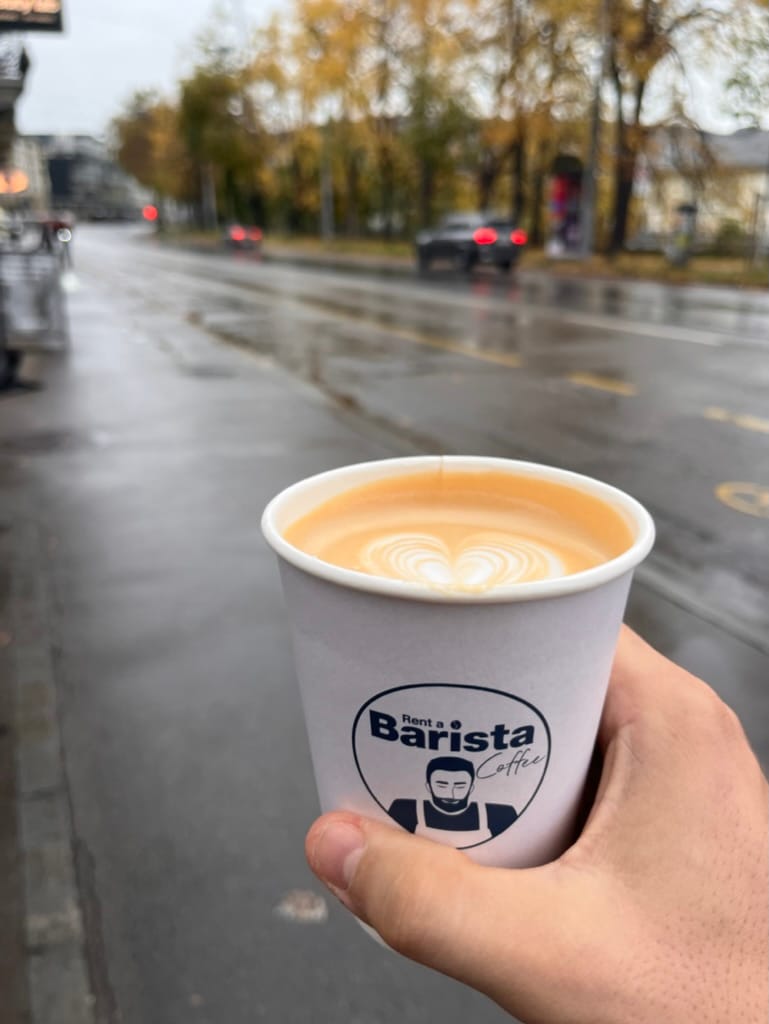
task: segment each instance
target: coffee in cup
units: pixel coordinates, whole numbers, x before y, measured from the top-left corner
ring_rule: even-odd
[[[344,569],[460,593],[475,593],[510,584],[554,579],[593,568],[621,554],[633,545],[631,527],[616,508],[597,497],[565,484],[491,470],[472,472],[450,469],[442,465],[424,472],[381,479],[349,489],[306,513],[284,531],[285,540],[308,554]]]

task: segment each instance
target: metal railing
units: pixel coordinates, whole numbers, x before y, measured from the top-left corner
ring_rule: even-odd
[[[5,224],[0,229],[0,389],[13,387],[17,383],[16,376],[23,353],[31,351],[54,351],[66,348],[69,343],[69,328],[62,277],[70,262],[71,227],[59,221],[30,221]]]

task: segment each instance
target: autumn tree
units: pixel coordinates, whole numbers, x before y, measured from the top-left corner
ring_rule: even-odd
[[[398,163],[399,135],[398,105],[400,81],[400,53],[405,13],[404,0],[368,0],[370,23],[371,88],[372,92],[371,121],[376,141],[376,155],[379,192],[379,208],[384,234],[389,237],[393,231],[395,216],[396,180]]]
[[[161,204],[164,197],[186,202],[194,198],[190,186],[190,161],[180,135],[178,112],[175,106],[152,91],[138,92],[131,98],[122,114],[114,119],[111,126],[111,133],[115,141],[116,156],[121,166],[139,182],[154,192]]]
[[[474,0],[476,23],[477,78],[485,84],[488,98],[480,128],[477,168],[478,199],[480,208],[488,208],[502,173],[507,168],[509,179],[507,207],[514,221],[520,221],[528,210],[530,224],[538,232],[546,170],[570,126],[584,119],[586,107],[585,27],[584,12],[569,0]]]
[[[683,54],[695,47],[698,36],[719,25],[725,11],[709,5],[703,0],[615,0],[609,0],[609,73],[614,95],[614,192],[610,252],[619,251],[625,244],[637,165],[647,131],[644,115],[652,76],[665,71],[685,73],[686,64]],[[660,111],[656,121],[664,120],[664,112]],[[741,0],[732,0],[734,6]]]
[[[461,75],[469,10],[464,0],[296,0],[297,27],[293,39],[291,64],[296,68],[296,83],[305,119],[322,127],[322,175],[332,165],[347,232],[357,232],[365,218],[389,234],[398,222],[400,228],[414,216],[421,224],[431,221],[436,191],[449,184],[456,160],[456,144],[469,130]]]
[[[414,164],[416,187],[416,212],[418,225],[427,226],[433,221],[435,201],[439,191],[450,187],[464,156],[464,141],[470,133],[473,120],[472,104],[465,85],[472,20],[467,4],[458,0],[409,0],[406,10],[407,26],[401,53],[404,109],[404,141]]]
[[[261,213],[255,172],[260,154],[256,132],[244,122],[244,80],[219,64],[197,67],[190,76],[182,82],[179,114],[181,134],[191,158],[194,162],[199,180],[204,183],[207,175],[212,173],[222,206],[230,219],[251,218]]]
[[[373,149],[373,138],[371,134],[372,98],[371,20],[366,4],[352,0],[297,0],[296,11],[298,24],[292,40],[292,58],[296,71],[296,85],[306,120],[313,121],[321,126],[322,147],[320,172],[329,183],[339,178],[341,186],[334,191],[341,195],[342,217],[348,235],[359,233],[366,210],[365,180],[371,178],[373,169],[368,165]]]
[[[760,1],[747,4],[738,12],[738,16],[722,22],[719,28],[726,51],[739,52],[743,58],[733,69],[726,83],[726,91],[733,114],[742,123],[751,127],[757,127],[769,108],[769,3]]]
[[[238,45],[224,7],[215,8],[211,20],[196,39],[193,70],[180,84],[179,115],[181,135],[194,166],[201,193],[201,206],[205,207],[207,198],[215,191],[219,208],[228,218],[261,221],[264,214],[264,198],[261,191],[260,171],[266,140],[258,108],[253,104],[249,89],[251,78],[251,47],[249,39]]]
[[[613,249],[621,248],[627,234],[638,160],[656,124],[692,121],[678,90],[689,61],[703,66],[707,48],[720,55],[737,114],[752,124],[764,113],[769,95],[769,27],[766,0],[542,0],[294,0],[288,13],[264,23],[252,37],[241,31],[234,43],[223,8],[198,42],[191,71],[180,84],[178,104],[151,94],[138,94],[114,123],[116,146],[124,166],[159,195],[211,200],[229,217],[278,223],[293,231],[314,231],[333,216],[349,235],[372,229],[387,235],[427,223],[449,205],[505,206],[512,217],[529,229],[533,241],[542,242],[546,184],[557,157],[575,162],[596,151],[588,165],[601,167],[600,181],[612,180],[612,194],[601,185],[598,207]],[[611,135],[589,128],[591,110],[613,122]],[[605,55],[603,89],[595,89],[600,52]],[[603,149],[590,144],[602,134]]]

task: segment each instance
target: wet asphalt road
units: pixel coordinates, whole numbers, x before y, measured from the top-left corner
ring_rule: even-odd
[[[83,230],[76,255],[83,288],[72,300],[74,340],[70,357],[27,368],[47,381],[46,390],[0,400],[0,494],[22,495],[39,529],[51,594],[51,626],[88,944],[100,1020],[130,1024],[245,1024],[252,1021],[365,1023],[504,1020],[484,999],[378,949],[334,906],[326,924],[298,924],[275,912],[291,889],[320,891],[304,865],[301,840],[316,807],[276,572],[256,530],[261,507],[279,488],[304,475],[350,461],[424,450],[531,457],[601,476],[631,491],[651,508],[659,525],[659,546],[632,597],[628,618],[665,652],[708,678],[739,713],[764,765],[769,765],[769,604],[769,301],[766,296],[670,291],[653,286],[581,285],[534,277],[502,282],[484,274],[467,283],[439,273],[429,281],[331,272],[157,248],[129,230]]]
[[[505,280],[480,273],[469,282],[439,271],[423,281],[327,273],[242,259],[156,251],[142,255],[142,267],[120,268],[121,282],[218,335],[275,359],[348,407],[421,449],[529,458],[600,476],[638,496],[654,513],[659,536],[650,568],[657,586],[705,618],[769,650],[769,544],[769,296],[710,289],[667,289],[651,284],[584,283],[540,277]],[[160,275],[150,285],[146,272]]]

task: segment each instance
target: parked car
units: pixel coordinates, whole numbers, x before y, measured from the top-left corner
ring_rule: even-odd
[[[259,227],[243,225],[238,223],[228,224],[225,231],[224,242],[229,248],[251,250],[260,249],[263,237],[263,232]]]
[[[515,265],[528,240],[526,232],[504,217],[484,213],[474,214],[463,213],[447,216],[436,229],[419,232],[415,241],[417,262],[420,272],[426,272],[434,261],[448,261],[458,270],[469,272],[478,264],[490,264],[505,272]]]

